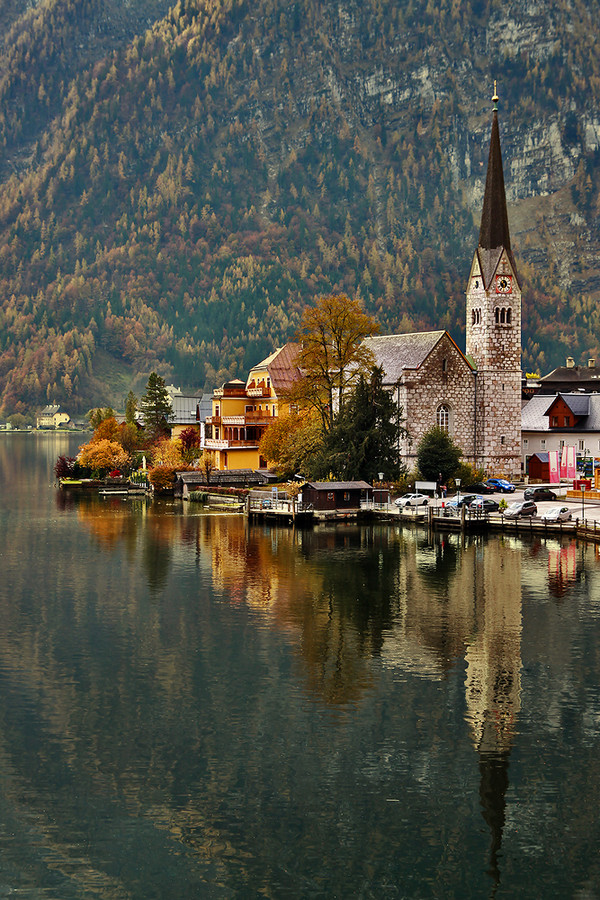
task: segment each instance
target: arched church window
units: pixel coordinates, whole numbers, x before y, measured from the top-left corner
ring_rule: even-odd
[[[500,324],[504,324],[505,322],[506,311],[503,307],[500,311]]]
[[[508,307],[506,315],[506,321],[509,326],[512,322],[512,309]]]
[[[497,306],[494,311],[495,323],[499,325],[500,319],[500,310]]]
[[[450,410],[447,404],[441,404],[437,410],[437,414],[436,421],[439,428],[447,432],[449,431],[450,417]]]

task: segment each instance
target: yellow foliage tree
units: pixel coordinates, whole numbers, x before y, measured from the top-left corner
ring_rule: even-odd
[[[120,469],[128,463],[129,459],[128,455],[119,442],[106,439],[102,439],[98,441],[93,440],[80,448],[79,459],[80,464],[89,468],[94,472],[102,474],[115,469]]]
[[[344,295],[332,295],[320,298],[315,306],[304,310],[300,329],[294,339],[301,346],[295,361],[305,377],[294,382],[286,397],[290,403],[304,409],[311,408],[319,413],[325,432],[330,430],[349,390],[370,370],[374,363],[373,353],[362,344],[366,337],[376,334],[380,330],[377,322],[363,311],[358,300],[352,300]]]
[[[159,442],[153,449],[152,454],[152,458],[154,466],[181,467],[188,465],[183,457],[183,446],[180,440],[174,440],[164,440]]]

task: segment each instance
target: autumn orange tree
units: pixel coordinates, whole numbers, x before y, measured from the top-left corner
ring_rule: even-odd
[[[105,438],[95,441],[91,441],[80,449],[79,463],[101,476],[114,469],[120,469],[128,464],[129,456],[120,443]]]
[[[308,476],[312,476],[312,462],[315,456],[319,454],[323,444],[323,431],[321,419],[315,409],[304,414],[294,413],[277,417],[264,433],[259,446],[259,452],[276,470],[279,476],[288,478],[298,473]]]
[[[358,300],[341,294],[321,297],[314,306],[304,309],[300,328],[294,340],[301,346],[295,361],[304,377],[295,381],[286,396],[287,401],[301,409],[311,408],[318,412],[324,432],[331,430],[343,406],[346,395],[370,369],[374,363],[373,353],[363,344],[364,339],[379,332],[379,326],[375,320],[363,311]]]

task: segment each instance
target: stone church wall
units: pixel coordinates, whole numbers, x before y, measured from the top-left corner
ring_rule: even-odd
[[[403,378],[400,387],[399,401],[403,409],[404,424],[409,429],[410,439],[403,442],[404,460],[409,469],[415,466],[417,447],[423,434],[438,423],[438,410],[443,403],[449,408],[449,432],[455,442],[462,450],[465,461],[473,463],[474,443],[475,377],[470,367],[450,338],[446,334],[420,367],[407,373]]]

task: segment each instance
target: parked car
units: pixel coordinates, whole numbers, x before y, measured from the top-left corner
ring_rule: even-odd
[[[524,500],[524,501],[512,503],[504,512],[504,516],[507,518],[511,518],[528,517],[537,515],[537,507],[534,501],[530,500]]]
[[[412,507],[416,507],[420,505],[427,505],[429,497],[418,493],[408,493],[396,499],[395,503],[400,509],[408,506]]]
[[[468,507],[469,510],[478,513],[485,513],[494,512],[499,510],[499,502],[488,497],[479,498],[471,502]]]
[[[540,517],[542,521],[549,522],[559,522],[570,521],[572,518],[572,514],[568,507],[562,506],[563,507],[557,506],[544,511]]]
[[[464,495],[458,496],[449,501],[446,501],[444,505],[444,514],[449,516],[458,514],[462,506],[469,506],[474,501],[480,498],[473,494],[466,494]]]
[[[496,491],[507,493],[511,493],[515,491],[515,486],[507,480],[495,478],[487,479],[486,484],[491,487]]]
[[[556,500],[557,496],[555,492],[546,487],[529,487],[524,492],[524,498],[530,500],[542,501],[543,500]]]
[[[466,492],[469,492],[478,494],[483,495],[491,494],[495,492],[495,488],[490,485],[486,483],[475,483],[466,486],[462,489]]]

